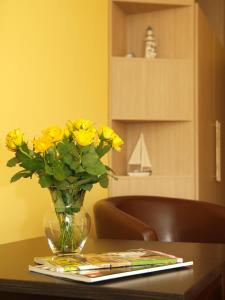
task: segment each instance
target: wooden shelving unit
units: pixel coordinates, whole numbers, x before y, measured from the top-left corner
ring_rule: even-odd
[[[202,163],[206,163],[209,158],[215,160],[212,153],[205,156],[199,153],[201,137],[205,136],[201,129],[201,124],[207,124],[198,106],[201,98],[202,88],[198,88],[198,83],[209,84],[209,87],[205,86],[206,90],[215,83],[204,82],[204,71],[199,66],[198,57],[202,55],[204,51],[199,45],[203,32],[206,19],[199,17],[200,7],[191,0],[110,0],[110,46],[109,50],[110,62],[109,84],[110,90],[110,121],[112,126],[121,136],[125,142],[122,152],[111,154],[111,166],[119,177],[119,181],[112,181],[110,185],[110,195],[127,195],[136,194],[170,196],[191,199],[201,199],[205,194],[201,192],[204,188],[198,175],[205,171]],[[153,174],[147,177],[134,177],[127,176],[127,166],[129,158],[141,132],[144,134],[147,147],[152,164]],[[153,26],[157,43],[157,58],[151,59],[144,58],[144,42],[147,26]],[[127,53],[135,53],[133,58],[126,58]],[[214,177],[209,180],[215,181],[214,175],[206,175]],[[212,137],[209,141],[212,145]]]

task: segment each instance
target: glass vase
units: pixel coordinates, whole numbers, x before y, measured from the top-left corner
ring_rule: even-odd
[[[45,234],[50,248],[54,254],[79,253],[84,246],[89,234],[91,226],[91,218],[82,205],[83,201],[84,195],[82,195],[82,200],[79,195],[70,190],[58,191],[50,190],[52,197],[53,202],[53,206],[51,210],[45,216],[44,220]]]

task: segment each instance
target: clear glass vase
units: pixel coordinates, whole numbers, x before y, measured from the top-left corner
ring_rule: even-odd
[[[82,205],[83,201],[75,194],[71,203],[65,203],[64,198],[69,199],[68,193],[72,193],[69,191],[62,193],[55,193],[55,191],[51,191],[53,202],[53,206],[51,210],[45,215],[44,222],[45,234],[50,248],[54,254],[77,253],[81,251],[84,246],[90,231],[91,225],[91,218]],[[80,202],[80,206],[78,209],[77,203]],[[62,202],[59,206],[58,202]],[[66,197],[62,197],[63,194]],[[76,206],[76,209],[72,208]]]

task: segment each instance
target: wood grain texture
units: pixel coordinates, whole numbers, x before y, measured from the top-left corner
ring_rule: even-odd
[[[125,15],[122,10],[119,9],[118,6],[112,3],[111,5],[110,3],[110,13],[109,11],[110,19],[110,27],[109,25],[110,31],[111,31],[109,35],[110,41],[110,54],[112,53],[113,55],[118,56],[125,56],[127,52],[126,45],[126,19]]]
[[[225,205],[225,201],[224,197],[225,193],[225,52],[224,48],[219,41],[215,35],[214,42],[214,52],[213,56],[214,62],[214,92],[214,120],[218,120],[221,125],[221,146],[220,150],[221,154],[221,159],[220,163],[221,169],[221,181],[216,183],[216,202],[222,205]]]
[[[190,199],[194,199],[195,195],[194,190],[194,181],[193,177],[177,176],[156,176],[152,175],[147,177],[141,177],[119,176],[117,181],[112,180],[111,185],[111,194],[114,196],[137,195],[147,195],[177,198]]]
[[[194,172],[194,150],[193,128],[191,122],[132,122],[127,124],[127,157],[129,159],[141,132],[144,134],[145,141],[152,165],[153,171],[153,175],[158,176],[193,176]]]
[[[213,51],[214,37],[212,29],[210,27],[206,18],[200,9],[197,9],[196,13],[197,13],[198,38],[197,59],[197,85],[198,89],[197,93],[198,105],[198,156],[197,160],[198,162],[198,183],[199,189],[198,200],[211,201],[215,202],[216,188],[215,174],[216,170],[215,161],[216,154],[215,149],[215,130],[214,107],[214,97],[213,84],[214,80],[213,69]]]
[[[191,60],[147,59],[133,58],[135,59],[121,58],[112,58],[111,83],[111,98],[113,102],[111,115],[111,119],[134,120],[191,120],[193,116],[193,84],[192,78],[193,74],[193,66]]]
[[[127,16],[126,20],[127,28],[127,52],[133,52],[138,57],[144,57],[144,41],[147,27],[152,26],[154,30],[157,47],[157,57],[162,58],[191,58],[193,54],[193,7],[183,7],[181,8],[176,8],[164,10],[161,10],[149,13],[139,13],[141,14]]]
[[[111,0],[115,3],[121,8],[128,14],[144,12],[148,12],[154,10],[160,10],[173,7],[180,6],[186,6],[194,4],[194,0],[136,0]]]
[[[178,243],[134,241],[112,240],[88,240],[84,250],[87,253],[99,253],[109,251],[123,251],[128,249],[145,248],[166,252],[183,258],[187,261],[194,260],[194,264],[193,268],[162,273],[156,275],[136,276],[138,277],[120,279],[91,285],[32,273],[28,271],[28,264],[32,263],[34,256],[50,255],[45,238],[37,238],[4,245],[0,245],[0,299],[8,299],[22,299],[57,299],[63,297],[60,299],[125,300],[123,299],[138,300],[154,299],[161,300],[182,300],[186,299],[193,300],[211,299],[200,297],[208,290],[211,294],[214,290],[212,284],[217,278],[223,275],[225,259],[225,246],[220,244]],[[213,299],[221,299],[219,298],[210,298]]]
[[[144,134],[147,149],[152,165],[153,175],[149,177],[136,177],[120,176],[118,181],[112,180],[110,186],[110,195],[130,195],[135,194],[166,196],[177,197],[191,199],[195,199],[195,187],[194,142],[194,130],[192,122],[118,122],[114,121],[113,124],[119,123],[121,127],[117,127],[118,133],[122,132],[126,134],[126,148],[118,155],[113,156],[112,164],[116,175],[127,175],[127,164],[141,132]]]
[[[144,133],[151,160],[153,165],[154,179],[151,184],[145,180],[125,179],[121,181],[111,182],[109,191],[110,195],[137,193],[178,196],[185,198],[195,198],[194,178],[195,174],[194,157],[194,61],[194,14],[193,1],[141,1],[112,1],[112,19],[110,23],[113,49],[110,59],[109,85],[110,95],[110,122],[113,127],[124,139],[125,145],[121,153],[112,153],[110,157],[110,164],[117,175],[126,175],[128,161],[140,133]],[[146,29],[150,24],[155,29],[158,51],[158,58],[153,60],[144,58],[144,41]],[[135,53],[136,57],[131,59],[123,57],[129,52]],[[132,183],[132,187],[128,184]]]
[[[209,22],[216,34],[222,45],[225,46],[225,1],[223,0],[198,0],[198,2],[203,11],[207,17],[207,18]]]
[[[127,171],[127,163],[140,133],[144,133],[152,162],[155,179],[154,185],[146,184],[145,179],[140,180],[125,178],[122,183],[113,183],[109,194],[128,193],[136,193],[141,191],[145,194],[168,195],[185,197],[217,203],[225,205],[224,199],[225,187],[225,165],[223,155],[225,151],[224,121],[225,109],[224,101],[225,97],[225,59],[224,50],[217,39],[206,17],[198,4],[191,3],[177,7],[175,2],[157,1],[113,1],[117,8],[122,11],[123,27],[125,44],[110,59],[110,118],[124,137],[126,145],[126,155],[112,156],[112,166],[119,175],[125,175]],[[154,28],[158,49],[158,57],[154,59],[144,59],[144,41],[146,28],[150,25]],[[216,182],[216,134],[215,123],[217,119],[221,124],[221,182]],[[175,182],[180,177],[183,192],[177,188]],[[131,59],[123,57],[130,52],[135,53],[136,57]],[[114,43],[121,45],[115,34]],[[211,7],[207,1],[206,6]]]

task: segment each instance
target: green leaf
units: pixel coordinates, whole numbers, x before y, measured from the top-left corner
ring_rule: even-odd
[[[19,172],[18,172],[12,177],[10,182],[13,183],[11,182],[16,182],[18,180],[22,178],[25,178],[32,177],[32,173],[33,174],[31,171],[23,170]]]
[[[57,144],[57,149],[60,155],[63,157],[67,154],[71,154],[73,158],[77,159],[78,160],[80,159],[80,155],[78,150],[76,146],[73,141],[69,141],[65,140],[64,141]]]
[[[16,153],[16,157],[19,162],[24,162],[22,161],[27,160],[27,156],[23,153],[19,151],[21,150],[18,150]]]
[[[95,153],[95,147],[93,145],[90,145],[86,146],[82,146],[81,149],[82,154],[93,153]]]
[[[67,153],[65,153],[62,158],[62,159],[66,164],[70,165],[73,161],[73,156],[71,154]]]
[[[50,167],[46,162],[45,165],[45,170],[46,174],[51,175],[53,175],[53,171],[52,167]]]
[[[65,204],[63,200],[61,191],[56,191],[57,195],[56,200],[54,204],[56,212],[60,213],[61,212],[65,212],[66,209]]]
[[[45,159],[49,165],[53,164],[57,158],[56,159],[56,154],[54,149],[50,148],[46,153],[45,155]]]
[[[106,188],[108,187],[109,182],[107,174],[103,174],[101,177],[100,175],[99,182],[101,186],[101,187]]]
[[[25,143],[24,142],[21,146],[21,149],[28,154],[30,154],[30,151],[27,144]]]
[[[100,161],[96,161],[95,164],[90,165],[86,167],[86,170],[89,174],[94,175],[101,175],[105,173],[106,171],[105,167]]]
[[[47,175],[44,175],[40,176],[39,180],[39,184],[40,184],[42,188],[50,187],[53,183],[52,177]]]
[[[79,170],[80,165],[80,161],[74,160],[75,159],[71,156],[73,155],[66,154],[68,155],[64,155],[66,156],[62,158],[62,159],[71,170],[77,171],[78,168]]]
[[[62,181],[54,181],[54,186],[58,187],[57,188],[57,189],[62,190],[68,190],[68,188],[71,188],[71,184],[66,180]]]
[[[68,191],[68,187],[66,190],[61,191],[63,201],[66,206],[71,206],[73,203],[73,196],[74,196],[72,192]]]
[[[98,155],[94,152],[90,152],[88,153],[83,154],[82,159],[82,164],[84,168],[86,171],[87,172],[92,175],[101,175],[107,172],[105,167],[99,159]]]
[[[11,159],[7,162],[7,166],[9,167],[13,167],[17,165],[16,164],[19,162],[17,158],[15,157]]]
[[[78,187],[79,186],[86,184],[90,184],[90,183],[92,184],[98,182],[99,180],[98,176],[94,176],[87,173],[86,174],[85,173],[77,183]]]
[[[82,184],[84,185],[80,185],[80,189],[82,189],[86,191],[90,191],[92,189],[93,185],[94,184]]]
[[[43,168],[44,166],[43,162],[42,160],[38,158],[31,159],[25,158],[27,159],[23,159],[22,163],[19,165],[25,169],[33,171],[37,171]]]
[[[72,207],[71,208],[71,212],[79,212],[83,203],[83,198],[81,198],[79,199],[73,203]]]
[[[100,158],[104,156],[111,148],[112,147],[112,143],[107,144],[106,146],[103,146],[103,143],[102,145],[100,144],[98,148],[96,150],[97,153]]]
[[[56,160],[53,165],[52,167],[53,175],[55,179],[60,181],[65,180],[68,175],[66,171],[66,170],[61,162]]]
[[[85,170],[80,164],[76,169],[76,173],[81,173],[85,171]]]
[[[74,176],[69,176],[67,179],[67,180],[69,183],[73,183],[77,182],[78,178]]]

